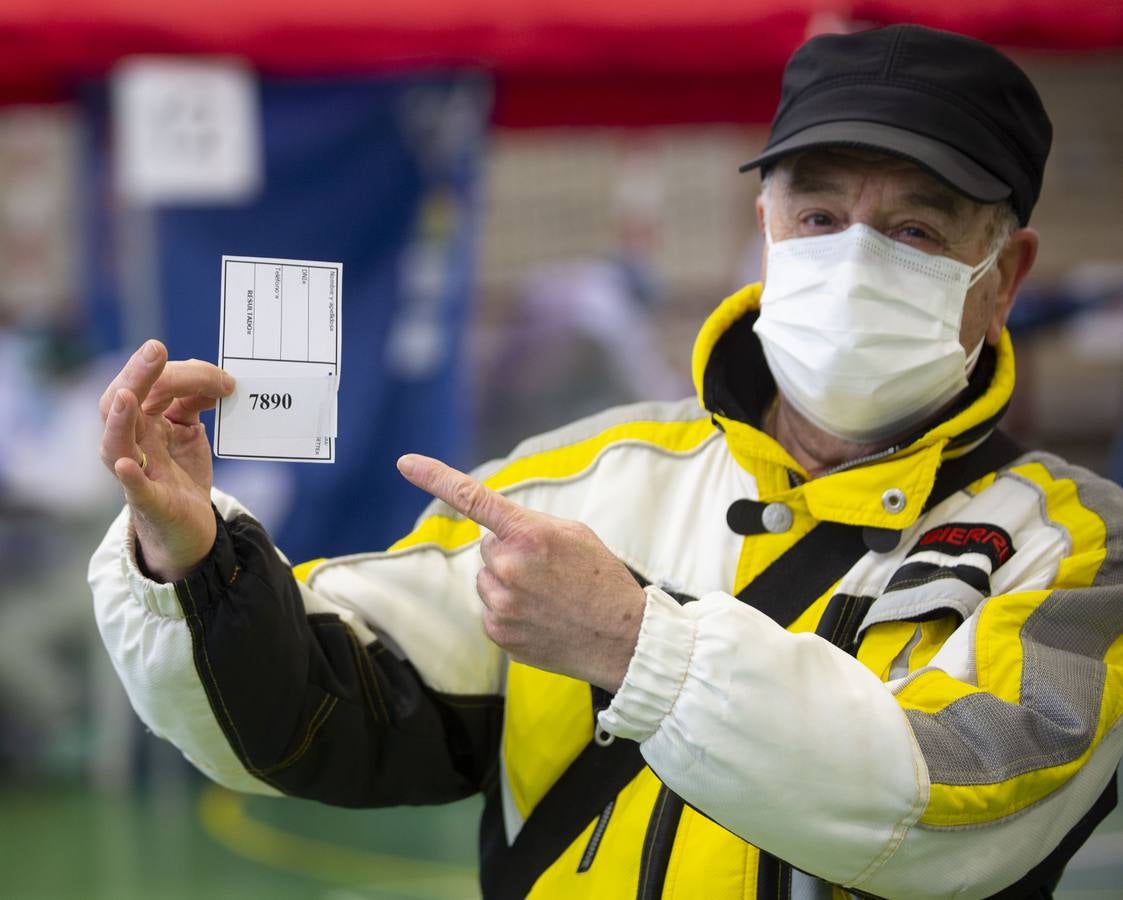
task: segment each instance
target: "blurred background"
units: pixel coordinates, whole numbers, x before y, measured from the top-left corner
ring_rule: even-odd
[[[736,170],[763,143],[787,56],[810,35],[909,20],[977,36],[1004,48],[1032,74],[1055,124],[1055,143],[1034,225],[1042,233],[1041,257],[1013,315],[1019,386],[1006,426],[1027,444],[1051,449],[1119,481],[1123,476],[1123,13],[1121,0],[951,0],[920,15],[904,0],[626,2],[417,0],[411,4],[253,2],[0,1],[0,544],[0,898],[475,897],[475,801],[435,810],[344,812],[303,802],[239,798],[204,784],[174,751],[145,733],[126,701],[96,636],[85,579],[86,560],[121,501],[116,483],[98,463],[98,396],[131,350],[149,335],[165,340],[173,357],[216,358],[221,254],[343,261],[345,337],[337,464],[325,466],[217,461],[216,480],[256,512],[292,560],[385,547],[409,528],[425,499],[398,479],[392,460],[410,449],[468,467],[506,452],[518,439],[614,403],[690,394],[688,361],[695,329],[720,298],[756,277],[762,247],[751,208],[759,178]],[[1061,897],[1123,897],[1123,815],[1112,815],[1071,865]]]

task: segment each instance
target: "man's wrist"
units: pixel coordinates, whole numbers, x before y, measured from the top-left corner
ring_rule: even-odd
[[[627,603],[622,605],[620,634],[617,641],[613,644],[611,658],[605,667],[605,673],[600,677],[590,681],[610,694],[615,694],[621,687],[636,650],[646,606],[646,596],[639,586],[635,584],[634,596],[629,596]]]
[[[139,570],[145,577],[155,582],[163,584],[173,583],[183,579],[202,563],[207,554],[203,555],[198,562],[190,566],[178,566],[162,563],[151,564],[145,554],[142,541],[138,538],[136,545],[136,563]]]
[[[135,561],[140,572],[147,578],[158,583],[172,583],[182,580],[202,565],[213,550],[218,535],[217,510],[197,545],[195,552],[184,552],[174,555],[161,553],[159,549],[159,541],[145,538],[140,528],[134,523],[135,547]]]
[[[611,734],[642,742],[657,730],[676,702],[687,675],[693,653],[697,624],[672,597],[654,585],[650,585],[644,589],[646,603],[635,650],[622,682],[610,706],[598,715],[599,725]]]

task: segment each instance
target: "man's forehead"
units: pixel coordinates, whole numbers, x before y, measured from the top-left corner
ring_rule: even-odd
[[[871,172],[890,176],[894,188],[904,197],[953,215],[966,211],[975,206],[974,202],[957,192],[916,164],[906,159],[862,148],[816,148],[797,154],[781,163],[780,167],[787,172],[789,190],[802,193],[844,193],[853,179]]]

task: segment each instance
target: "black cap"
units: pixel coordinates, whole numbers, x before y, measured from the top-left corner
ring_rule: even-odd
[[[739,170],[766,166],[787,155],[813,147],[846,146],[874,149],[913,161],[971,199],[987,203],[1010,199],[1022,225],[1026,224],[1039,195],[1053,129],[1032,82],[1016,64],[988,44],[963,36],[913,25],[898,25],[854,34],[824,34],[811,39],[795,52],[785,70],[780,101],[765,150]]]

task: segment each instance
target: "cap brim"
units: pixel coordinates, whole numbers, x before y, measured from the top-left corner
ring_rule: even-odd
[[[985,203],[998,202],[1012,195],[1012,188],[967,156],[949,145],[915,132],[869,121],[836,121],[811,126],[767,148],[762,153],[738,168],[743,172],[769,164],[794,153],[819,147],[842,146],[857,147],[879,151],[914,162],[971,199]]]

